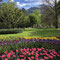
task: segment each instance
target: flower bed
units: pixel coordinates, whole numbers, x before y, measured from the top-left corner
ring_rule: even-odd
[[[10,39],[8,42],[7,40],[2,40],[0,41],[0,60],[55,60],[58,59],[59,60],[60,59],[60,40],[55,37],[54,38],[51,37],[51,38],[45,38],[45,39],[41,37],[41,38],[19,38],[18,40],[17,39],[15,39],[11,41]],[[34,53],[32,54],[32,52]],[[35,57],[38,56],[38,57]],[[28,54],[28,53],[30,53]],[[29,54],[31,54],[29,55]],[[44,47],[44,48],[43,48]],[[25,55],[24,55],[25,54]],[[22,57],[21,57],[22,56]]]
[[[55,50],[56,49],[50,50],[49,48],[49,50],[42,47],[40,48],[30,48],[32,49],[28,48],[24,49],[26,48],[21,49],[23,48],[19,49],[21,50],[16,49],[16,51],[11,51],[7,53],[7,52],[6,50],[2,56],[1,55],[1,60],[57,60],[55,59],[59,60],[60,58],[60,52],[57,53]]]

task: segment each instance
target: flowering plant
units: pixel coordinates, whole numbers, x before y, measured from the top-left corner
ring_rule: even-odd
[[[20,50],[16,49],[16,51],[12,51],[12,50],[9,52],[5,51],[3,55],[1,56],[1,60],[51,60],[60,59],[60,52],[56,52],[55,49],[49,50],[51,49],[46,49],[42,47],[40,48],[30,48],[32,49],[28,48],[21,48]]]

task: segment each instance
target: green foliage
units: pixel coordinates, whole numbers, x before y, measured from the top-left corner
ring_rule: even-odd
[[[26,13],[25,15],[25,12],[19,9],[15,4],[16,3],[12,3],[8,2],[10,3],[1,3],[0,6],[0,28],[7,28],[5,29],[12,28],[17,28],[15,27],[19,28],[22,27],[26,27],[28,21],[28,17]]]
[[[21,33],[23,32],[23,29],[21,28],[19,29],[0,29],[0,34],[10,34]]]
[[[47,7],[45,10],[44,14],[41,15],[41,22],[44,27],[48,27],[49,28],[53,27],[54,29],[55,23],[55,14],[53,10],[52,11],[51,7]]]
[[[16,8],[14,4],[13,3],[9,3],[5,4],[7,3],[2,3],[0,7],[0,25],[1,23],[0,28],[12,28],[14,23],[14,22],[15,18],[14,20],[15,14],[15,10]]]
[[[36,15],[33,13],[29,15],[30,23],[30,24],[33,28],[34,23],[35,25],[37,21]]]
[[[40,24],[41,22],[41,18],[40,20],[41,17],[40,10],[36,9],[34,12],[29,15],[30,25],[28,25],[33,27],[34,24]]]
[[[41,17],[40,10],[36,9],[34,12],[34,13],[36,16],[37,20],[37,24],[41,24]]]

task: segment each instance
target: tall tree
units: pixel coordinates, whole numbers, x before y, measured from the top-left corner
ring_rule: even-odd
[[[32,26],[37,23],[37,19],[35,14],[33,13],[29,15],[30,22],[30,26],[34,27]]]
[[[41,17],[40,10],[36,9],[34,12],[35,16],[36,14],[37,22],[37,28],[39,23],[40,25],[41,23]]]
[[[58,0],[44,0],[50,7],[51,10],[54,11],[55,20],[54,25],[55,23],[55,28],[58,28],[58,12],[57,14],[58,10],[57,11],[58,4],[57,6]]]
[[[42,13],[41,20],[42,18],[41,23],[45,28],[45,26],[49,28],[52,28],[50,27],[54,26],[54,20],[55,20],[54,16],[54,12],[50,10],[52,9],[48,8],[50,7],[46,8],[45,12],[44,13],[43,15]]]
[[[23,20],[21,19],[22,17],[20,16],[24,15],[20,9],[16,7],[13,3],[9,3],[5,4],[7,3],[2,3],[0,6],[0,28],[12,28],[17,27],[19,22],[23,21],[25,19],[23,17]],[[22,23],[23,25],[23,22]]]
[[[58,11],[58,15],[60,15],[60,0],[57,5],[58,5],[57,9]]]

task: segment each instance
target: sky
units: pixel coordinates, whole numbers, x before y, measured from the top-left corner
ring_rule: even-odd
[[[29,9],[31,7],[36,7],[40,5],[41,4],[43,4],[43,0],[10,0],[10,2],[16,2],[16,5],[19,7],[17,8],[23,9],[21,8]],[[8,0],[3,0],[3,2],[8,2]],[[51,0],[50,0],[51,3],[54,3],[52,2],[56,0]],[[58,1],[60,0],[57,0]],[[45,3],[45,2],[44,1],[44,3]]]
[[[16,3],[18,7],[18,8],[22,8],[29,9],[31,7],[36,7],[40,5],[41,3],[42,5],[42,0],[9,0],[12,2],[16,2]],[[3,0],[3,2],[8,2],[8,0]]]

